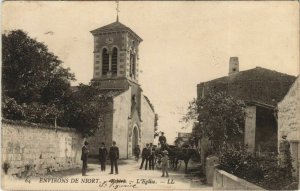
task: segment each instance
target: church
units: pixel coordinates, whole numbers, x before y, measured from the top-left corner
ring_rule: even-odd
[[[98,156],[98,149],[103,141],[108,149],[111,146],[113,141],[116,141],[120,154],[120,158],[129,158],[133,156],[133,150],[137,144],[142,148],[148,143],[152,143],[154,139],[155,123],[155,113],[154,108],[150,101],[143,93],[139,80],[139,45],[143,40],[134,31],[120,22],[117,17],[117,21],[91,31],[94,39],[94,66],[93,78],[91,81],[91,85],[96,87],[112,98],[109,104],[111,111],[105,114],[103,125],[99,125],[99,128],[95,135],[88,139],[90,148],[90,156]]]

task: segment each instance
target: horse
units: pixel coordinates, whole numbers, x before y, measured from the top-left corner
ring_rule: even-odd
[[[187,173],[188,163],[191,158],[191,157],[196,156],[198,154],[196,149],[193,149],[184,147],[180,148],[176,146],[172,145],[164,145],[166,146],[162,147],[161,151],[163,150],[167,150],[169,154],[170,164],[174,170],[177,170],[179,161],[182,160],[184,161],[185,165],[185,173]]]
[[[186,148],[180,148],[176,151],[175,152],[174,169],[177,170],[178,164],[179,161],[182,160],[184,161],[185,167],[185,173],[187,174],[188,167],[188,163],[190,159],[194,156],[197,156],[197,151],[196,149]]]

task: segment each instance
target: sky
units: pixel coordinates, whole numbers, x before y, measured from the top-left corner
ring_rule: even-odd
[[[179,1],[171,2],[145,1],[126,2],[122,1],[118,4],[120,8],[119,21],[129,27],[144,40],[140,45],[140,71],[139,80],[144,94],[148,96],[159,116],[159,130],[164,131],[171,144],[178,132],[187,132],[191,130],[191,126],[179,122],[181,118],[186,112],[189,101],[196,97],[196,84],[228,75],[228,67],[229,57],[238,56],[240,71],[250,69],[258,66],[284,73],[295,75],[299,75],[299,3],[295,1],[251,1],[245,2],[231,1]],[[2,32],[17,29],[21,29],[27,32],[32,37],[46,44],[51,52],[58,56],[63,62],[65,67],[69,67],[76,76],[77,80],[73,85],[80,83],[88,84],[93,76],[93,37],[90,31],[116,21],[116,4],[113,0],[108,2],[86,1],[50,1],[40,2],[5,1],[2,6]]]

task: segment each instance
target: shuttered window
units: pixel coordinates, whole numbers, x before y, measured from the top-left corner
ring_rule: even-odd
[[[108,52],[106,48],[104,48],[102,52],[102,74],[105,75],[106,75],[109,70],[109,56]]]
[[[112,73],[113,75],[117,75],[118,65],[117,66],[118,60],[118,51],[116,47],[114,49],[113,47],[112,58],[112,64],[111,68],[112,66],[111,70],[112,68]]]

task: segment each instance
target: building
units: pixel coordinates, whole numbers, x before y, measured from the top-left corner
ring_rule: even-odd
[[[147,97],[143,95],[143,91],[139,82],[139,44],[143,41],[140,37],[128,27],[124,25],[117,20],[117,21],[107,25],[91,31],[94,38],[94,69],[93,78],[90,83],[111,97],[111,102],[108,107],[109,112],[105,115],[103,124],[99,128],[95,135],[89,139],[91,149],[90,151],[91,155],[97,155],[99,147],[102,141],[109,147],[112,143],[112,141],[116,141],[120,151],[120,158],[130,158],[133,154],[133,150],[136,145],[143,147],[148,143],[152,143],[154,138],[155,122],[155,115],[154,108]]]
[[[197,95],[200,99],[204,94],[210,90],[219,91],[223,91],[237,99],[242,100],[246,103],[245,135],[244,140],[248,147],[249,151],[254,152],[277,151],[277,118],[275,110],[277,103],[282,100],[295,80],[295,77],[290,75],[259,67],[243,71],[239,71],[239,62],[237,57],[231,57],[229,61],[229,75],[206,82],[203,82],[197,85]]]
[[[288,140],[290,144],[290,148],[292,159],[293,167],[296,171],[294,172],[294,176],[299,176],[300,154],[300,144],[299,146],[300,140],[300,101],[299,103],[300,97],[300,78],[298,75],[298,77],[286,95],[283,100],[278,103],[278,148],[283,135],[286,135]]]
[[[193,134],[184,132],[178,132],[178,135],[176,139],[175,140],[175,145],[179,146],[180,147],[184,145],[185,144],[189,144],[189,141],[192,136],[191,135]]]

